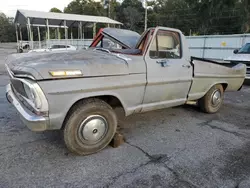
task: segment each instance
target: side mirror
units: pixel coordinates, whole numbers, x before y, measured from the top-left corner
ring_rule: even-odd
[[[236,54],[240,51],[237,49],[236,49],[232,52],[235,54]]]

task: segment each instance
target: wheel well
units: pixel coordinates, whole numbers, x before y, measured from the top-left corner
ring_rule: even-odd
[[[100,96],[84,98],[77,101],[71,106],[67,113],[63,122],[62,128],[60,129],[63,129],[65,125],[65,123],[69,115],[70,115],[73,108],[84,100],[90,99],[92,98],[96,98],[104,101],[108,104],[115,110],[117,108],[122,109],[123,113],[123,115],[125,115],[125,111],[123,106],[119,99],[117,97],[110,95],[103,95],[105,96]]]
[[[102,100],[109,104],[112,108],[121,107],[123,108],[123,106],[119,99],[117,97],[109,95],[106,95],[102,96],[98,96],[93,98],[97,98]]]
[[[224,91],[227,89],[228,85],[227,83],[221,83],[221,84],[223,87]]]

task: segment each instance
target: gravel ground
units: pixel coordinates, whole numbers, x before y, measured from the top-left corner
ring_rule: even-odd
[[[8,82],[8,78],[2,68],[4,58],[7,54],[15,52],[15,50],[0,49],[0,149],[0,187],[6,188],[11,187],[111,187],[165,187],[188,188],[196,187],[217,188],[250,188],[250,87],[245,85],[240,92],[226,93],[224,105],[219,113],[212,115],[202,113],[194,106],[185,106],[134,115],[127,118],[121,130],[126,139],[125,144],[115,149],[109,147],[96,154],[82,157],[73,155],[66,149],[58,132],[35,133],[28,130],[21,122],[14,108],[5,100],[5,86]]]

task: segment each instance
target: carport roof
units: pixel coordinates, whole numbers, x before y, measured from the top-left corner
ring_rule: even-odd
[[[66,20],[66,23],[68,27],[75,25],[77,25],[77,22],[82,22],[84,26],[85,25],[89,23],[96,23],[115,24],[122,25],[122,23],[111,19],[107,17],[99,16],[80,15],[76,14],[55,13],[53,12],[45,12],[29,10],[17,10],[15,18],[14,23],[18,23],[22,25],[26,25],[27,23],[27,18],[30,18],[30,24],[35,24],[46,25],[46,19],[50,20],[49,21],[49,25],[63,25],[63,21]]]

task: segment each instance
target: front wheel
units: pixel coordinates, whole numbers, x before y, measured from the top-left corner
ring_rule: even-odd
[[[214,113],[218,112],[221,107],[223,103],[224,97],[224,90],[221,84],[218,84],[214,86],[206,93],[206,95],[198,101],[199,106],[201,109],[203,111],[207,113]]]
[[[101,150],[107,146],[111,141],[116,131],[117,125],[117,118],[115,113],[110,105],[103,101],[98,99],[88,99],[82,101],[73,107],[65,123],[64,132],[64,140],[66,145],[68,149],[74,153],[81,155],[87,155],[92,154]]]

